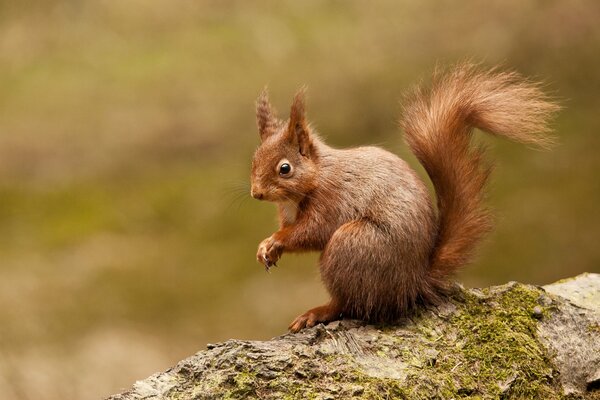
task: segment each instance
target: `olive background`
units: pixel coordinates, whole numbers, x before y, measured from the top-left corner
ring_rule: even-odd
[[[554,1],[515,0],[491,1],[223,1],[111,0],[69,1],[0,1],[0,397],[8,399],[93,399],[109,395],[204,348],[207,343],[231,339],[267,339],[283,333],[293,317],[328,298],[318,279],[317,254],[285,255],[270,275],[254,260],[257,244],[277,228],[274,205],[252,200],[248,193],[250,159],[258,143],[253,104],[261,89],[268,84],[274,106],[286,118],[293,93],[304,84],[308,87],[308,116],[330,145],[341,147],[377,144],[407,159],[425,179],[423,171],[403,143],[397,124],[401,94],[412,85],[428,78],[436,65],[445,66],[466,59],[515,70],[538,81],[564,106],[554,122],[559,145],[547,152],[482,136],[496,165],[487,200],[497,216],[497,228],[481,247],[478,259],[457,277],[465,286],[483,286],[515,280],[540,285],[587,271],[599,273],[600,129],[600,3],[594,0]]]

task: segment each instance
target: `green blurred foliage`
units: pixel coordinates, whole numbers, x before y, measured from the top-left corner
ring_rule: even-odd
[[[404,146],[396,124],[402,91],[421,79],[427,80],[433,67],[469,58],[490,65],[500,64],[546,82],[546,89],[565,106],[555,122],[560,144],[551,152],[541,152],[487,138],[496,167],[488,201],[498,215],[497,228],[482,248],[479,259],[459,276],[468,285],[485,285],[514,280],[541,284],[585,271],[600,270],[599,166],[600,131],[600,4],[596,1],[330,1],[135,1],[97,0],[88,2],[39,0],[0,3],[0,344],[0,396],[8,398],[95,398],[115,391],[202,348],[209,341],[237,338],[267,338],[282,333],[293,316],[327,298],[318,280],[315,255],[285,256],[271,275],[253,261],[257,243],[276,229],[274,206],[250,200],[247,191],[250,158],[258,142],[253,113],[255,96],[268,83],[273,101],[284,117],[293,92],[304,83],[309,87],[309,116],[329,143],[338,147],[377,143],[407,159],[420,173],[424,172]]]

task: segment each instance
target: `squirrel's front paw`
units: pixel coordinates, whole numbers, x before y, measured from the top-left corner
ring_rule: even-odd
[[[283,245],[278,241],[271,236],[261,242],[258,248],[257,256],[257,261],[265,265],[267,272],[271,266],[276,265],[276,263],[279,259],[282,253],[283,249]]]

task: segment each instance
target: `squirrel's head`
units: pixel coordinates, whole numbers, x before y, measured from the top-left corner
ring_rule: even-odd
[[[282,202],[291,201],[298,202],[316,187],[317,167],[315,160],[316,154],[309,126],[305,117],[304,96],[304,90],[300,90],[295,96],[291,108],[290,117],[288,121],[279,120],[269,102],[266,88],[258,98],[256,104],[257,121],[261,142],[254,155],[252,163],[251,182],[251,196],[257,199],[275,202]]]

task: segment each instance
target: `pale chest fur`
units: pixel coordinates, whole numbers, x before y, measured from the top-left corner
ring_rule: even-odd
[[[284,202],[278,203],[279,209],[279,213],[280,223],[284,226],[292,224],[296,221],[297,216],[298,212],[298,203],[291,201]]]

